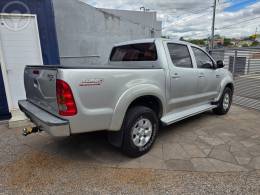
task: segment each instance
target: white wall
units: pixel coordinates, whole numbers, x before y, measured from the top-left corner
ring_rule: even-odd
[[[55,18],[59,49],[61,60],[61,64],[65,66],[68,65],[100,64],[106,63],[111,49],[114,44],[120,42],[143,38],[151,38],[151,28],[149,25],[145,25],[141,22],[142,18],[140,16],[140,21],[132,22],[132,20],[136,19],[137,13],[132,13],[134,14],[133,18],[129,18],[130,12],[126,12],[126,16],[122,17],[123,12],[121,10],[120,14],[116,15],[104,10],[98,9],[84,3],[78,0],[53,0]],[[160,36],[162,34],[157,32],[156,36]],[[155,17],[151,17],[151,21],[153,21]],[[141,12],[139,14],[145,14],[147,13]],[[157,28],[161,24],[157,23]]]

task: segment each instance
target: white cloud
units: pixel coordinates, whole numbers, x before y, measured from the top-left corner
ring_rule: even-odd
[[[144,6],[158,13],[158,19],[163,21],[163,34],[175,37],[181,37],[181,36],[193,38],[205,37],[209,36],[211,32],[212,10],[213,0],[162,0],[90,0],[86,0],[88,3],[97,7],[133,10],[140,10],[140,7]],[[239,37],[251,35],[255,32],[257,26],[260,32],[260,18],[233,26],[233,24],[246,20],[260,16],[260,2],[257,3],[236,12],[225,12],[223,9],[230,5],[222,0],[218,4],[216,19],[216,33],[229,37]],[[222,29],[223,27],[231,26],[229,28]]]

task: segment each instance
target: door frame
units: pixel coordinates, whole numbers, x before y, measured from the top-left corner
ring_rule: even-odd
[[[16,110],[14,107],[11,94],[11,90],[8,77],[7,69],[7,65],[6,65],[3,53],[3,50],[2,41],[0,37],[0,53],[1,67],[3,78],[6,95],[8,106],[9,111]],[[0,13],[0,18],[4,16],[15,16],[26,17],[30,17],[34,18],[34,22],[37,35],[38,34],[37,38],[38,40],[37,42],[40,54],[40,59],[43,65],[43,61],[42,52],[40,38],[38,25],[37,16],[36,14],[14,14],[4,13]]]

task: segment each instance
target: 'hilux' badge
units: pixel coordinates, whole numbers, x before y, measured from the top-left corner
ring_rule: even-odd
[[[101,84],[105,81],[102,79],[88,79],[83,81],[78,85],[82,87],[85,86],[98,86],[103,85]]]

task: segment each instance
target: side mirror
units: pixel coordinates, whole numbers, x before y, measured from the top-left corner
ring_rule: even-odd
[[[202,65],[202,68],[207,69],[212,69],[212,64],[208,63],[206,63]]]
[[[222,60],[218,60],[220,61],[217,61],[217,67],[218,69],[223,68],[225,67],[223,66],[225,66],[223,61]]]

